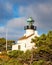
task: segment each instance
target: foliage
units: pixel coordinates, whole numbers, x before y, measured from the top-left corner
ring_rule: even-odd
[[[45,60],[41,60],[37,61],[34,61],[32,65],[43,65],[44,61]]]
[[[0,38],[0,51],[6,51],[6,39],[4,38]],[[13,40],[7,40],[7,48],[8,46],[7,50],[11,50],[12,46],[13,42],[14,43],[16,42]]]
[[[34,42],[36,47],[37,47],[36,52],[34,56],[35,59],[38,60],[39,60],[52,61],[52,31],[50,31],[46,34],[43,34],[39,37],[37,37],[31,41]]]
[[[0,49],[2,49],[3,51],[2,52],[0,55],[0,65],[52,65],[52,31],[50,31],[46,34],[43,34],[39,37],[34,37],[36,38],[32,39],[32,42],[34,42],[36,47],[38,47],[36,49],[28,50],[24,53],[23,51],[17,50],[7,52],[5,51],[3,49],[5,48],[1,46],[4,45],[5,45],[6,41],[4,38],[0,39],[0,45],[1,45]],[[13,44],[10,44],[14,41],[8,41],[8,44],[11,45]],[[10,42],[10,43],[9,44],[9,42]]]

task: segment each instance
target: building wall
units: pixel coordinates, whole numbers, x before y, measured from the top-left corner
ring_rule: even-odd
[[[36,30],[34,33],[34,30],[29,30],[31,31],[27,30],[26,31],[25,35],[28,36],[33,33],[35,34],[26,39],[20,40],[17,41],[17,44],[16,44],[12,46],[12,50],[19,50],[18,47],[20,44],[20,50],[25,51],[27,50],[31,50],[32,48],[36,48],[35,45],[35,43],[31,43],[31,39],[34,38],[36,37],[34,36],[39,36]]]
[[[28,35],[34,34],[34,30],[30,29],[27,29],[25,35],[26,36],[30,36]]]
[[[24,40],[20,40],[16,42],[18,43],[12,46],[12,50],[19,50],[18,47],[20,44],[20,47],[21,45],[20,50],[24,51],[29,50],[33,48],[35,44],[33,43],[31,43],[31,39],[34,38],[34,35]]]

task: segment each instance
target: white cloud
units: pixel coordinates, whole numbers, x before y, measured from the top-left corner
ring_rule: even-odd
[[[8,30],[7,31],[8,36],[6,37],[9,39],[16,39],[20,37],[21,35],[22,37],[23,31],[22,29],[24,29],[24,25],[25,26],[27,22],[26,23],[26,18],[24,17],[20,17],[22,18],[15,18],[8,21],[5,27],[2,32],[5,31],[4,29]],[[2,30],[2,29],[1,28],[1,30]],[[3,33],[3,35],[4,35],[4,34]]]
[[[6,30],[5,27],[1,26],[0,29],[0,38],[4,37],[6,37],[5,34],[6,34]]]
[[[22,18],[16,18],[12,19],[7,22],[7,27],[10,28],[17,28],[15,27],[20,28],[24,26],[26,22],[26,18],[24,17],[20,17]]]
[[[6,30],[5,27],[1,26],[0,29],[0,33],[4,32]]]
[[[44,14],[48,14],[52,13],[52,4],[50,4],[42,3],[44,4],[40,3],[42,4],[38,3],[37,5],[33,4],[29,5],[25,7],[24,6],[20,6],[19,10],[19,14],[23,15],[24,13],[26,17],[27,16],[31,16],[36,19],[37,18],[39,13],[41,14],[39,15]]]
[[[39,4],[38,6],[39,10],[45,14],[50,14],[52,11],[52,5],[50,4]]]
[[[12,39],[15,38],[16,39],[22,35],[24,31],[23,32],[23,27],[28,23],[26,21],[28,17],[32,16],[35,21],[35,25],[39,28],[37,29],[45,30],[43,31],[51,29],[50,27],[52,27],[52,24],[51,26],[52,22],[51,22],[52,18],[51,19],[52,16],[51,12],[52,14],[52,5],[50,4],[36,4],[38,5],[33,4],[31,5],[29,5],[25,7],[24,6],[20,6],[19,11],[20,16],[21,16],[25,15],[25,17],[15,18],[8,21],[6,25],[7,25],[8,31],[8,38]],[[11,9],[8,3],[7,7],[7,11],[8,9],[11,10],[12,8],[11,6]],[[1,27],[0,31],[2,31],[3,32],[6,27],[5,28]],[[48,19],[51,18],[50,22]],[[8,6],[9,6],[9,7],[8,8]]]
[[[20,6],[19,10],[19,14],[22,15],[24,15],[25,11],[25,8],[22,6]]]
[[[4,8],[5,6],[5,9],[9,12],[11,12],[13,7],[13,5],[11,3],[7,2],[6,1]]]
[[[23,34],[23,30],[22,30],[26,24],[27,22],[26,23],[26,18],[24,17],[20,17],[22,18],[15,18],[8,21],[5,27],[0,27],[0,34],[1,32],[0,37],[6,37],[6,30],[7,32],[7,39],[16,39],[22,35]]]
[[[22,6],[19,8],[19,12],[22,16],[24,13],[26,17],[28,17],[32,16],[33,18],[34,20],[35,18],[35,26],[36,24],[38,28],[41,28],[46,30],[47,28],[47,31],[50,27],[52,18],[51,19],[52,13],[52,4],[48,3],[50,4],[46,3],[37,3],[39,4],[34,5],[36,4],[30,4],[29,6],[25,6],[27,7]],[[49,26],[48,27],[48,25],[49,25]]]

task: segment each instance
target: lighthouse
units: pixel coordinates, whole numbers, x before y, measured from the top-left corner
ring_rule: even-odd
[[[20,50],[25,52],[27,50],[31,50],[32,48],[36,48],[35,45],[35,43],[31,43],[32,39],[36,37],[37,36],[38,37],[39,36],[36,29],[38,28],[35,26],[34,27],[34,22],[35,22],[32,17],[28,18],[27,21],[28,25],[26,26],[24,26],[24,30],[26,31],[24,35],[20,38],[18,40],[16,44],[14,45],[12,45],[12,50]]]
[[[28,36],[35,33],[36,36],[36,33],[37,35],[36,30],[37,27],[33,25],[35,21],[31,18],[33,17],[31,17],[28,19],[27,20],[28,25],[23,28],[27,31],[26,32],[25,35]]]

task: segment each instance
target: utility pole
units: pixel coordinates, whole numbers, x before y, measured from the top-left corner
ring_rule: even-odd
[[[8,30],[6,28],[6,52],[7,50],[7,34]]]

